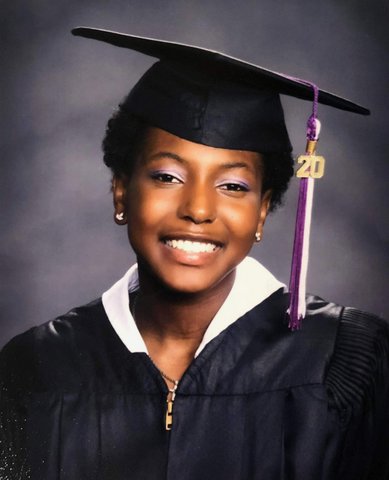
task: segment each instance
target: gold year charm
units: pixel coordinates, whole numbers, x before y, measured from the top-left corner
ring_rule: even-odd
[[[325,158],[321,156],[311,155],[300,155],[297,159],[297,163],[301,164],[296,173],[297,178],[312,178],[317,179],[323,177],[325,168]]]

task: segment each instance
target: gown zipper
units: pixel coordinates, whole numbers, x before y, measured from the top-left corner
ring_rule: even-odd
[[[166,399],[167,405],[167,407],[165,417],[165,427],[168,432],[172,429],[173,421],[173,406],[176,395],[176,391],[179,383],[178,380],[174,380],[174,385],[172,388],[168,388],[167,401]],[[171,382],[173,380],[167,379]],[[164,375],[160,374],[164,377]]]
[[[179,385],[179,380],[174,379],[170,377],[160,370],[149,355],[149,358],[154,366],[158,371],[166,385],[166,381],[172,384],[174,386],[170,388],[167,384],[168,390],[166,400],[166,404],[167,404],[166,408],[165,417],[165,428],[168,432],[172,429],[173,421],[173,407],[177,389]]]

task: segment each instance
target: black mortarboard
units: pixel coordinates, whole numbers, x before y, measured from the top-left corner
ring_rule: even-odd
[[[159,59],[143,76],[132,90],[125,106],[132,113],[142,118],[151,125],[159,127],[184,139],[215,147],[256,151],[264,153],[291,151],[291,146],[284,120],[283,110],[279,98],[280,93],[303,99],[313,99],[313,92],[310,86],[300,81],[279,73],[274,72],[213,51],[186,45],[91,28],[79,27],[71,31],[75,35],[103,41],[113,45],[131,49]],[[368,115],[368,110],[356,104],[320,89],[318,102],[341,109]]]
[[[302,166],[296,174],[301,177],[290,286],[291,301],[289,309],[289,326],[293,329],[298,329],[305,314],[305,289],[314,180],[322,175],[324,167],[324,158],[315,156],[315,149],[320,127],[316,114],[318,102],[335,108],[365,115],[370,114],[369,110],[348,100],[319,89],[312,83],[269,70],[213,51],[181,44],[91,28],[79,27],[71,31],[75,35],[103,41],[119,47],[128,48],[159,59],[142,77],[129,94],[123,108],[145,120],[148,125],[158,127],[187,140],[214,147],[254,151],[262,153],[290,152],[292,148],[289,140],[279,95],[282,94],[313,101],[313,112],[308,122],[307,135],[307,155],[298,158]]]

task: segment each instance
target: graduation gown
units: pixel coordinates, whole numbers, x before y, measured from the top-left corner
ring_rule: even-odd
[[[165,417],[167,388],[159,372],[145,353],[130,353],[115,333],[99,300],[16,337],[3,350],[1,357],[1,458],[0,479],[67,480],[200,480],[320,480],[379,480],[389,478],[389,327],[383,320],[350,308],[344,308],[311,296],[307,300],[307,315],[302,330],[294,332],[288,330],[284,320],[289,298],[280,290],[241,317],[210,342],[194,360],[180,381],[173,409],[173,429],[165,431]]]

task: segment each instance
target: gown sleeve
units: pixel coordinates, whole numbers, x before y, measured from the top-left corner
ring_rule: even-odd
[[[26,363],[26,356],[28,349],[19,340],[20,337],[16,337],[12,341],[8,343],[0,353],[0,479],[9,480],[29,479],[29,474],[27,466],[25,444],[26,406],[26,392],[29,388],[28,378],[29,374]]]
[[[351,478],[369,480],[389,480],[389,323],[382,319],[351,308],[345,308],[341,318],[333,356],[327,373],[326,382],[331,401],[330,405],[338,411],[340,422],[340,428],[344,431],[345,441],[343,451],[339,453],[340,478]]]

